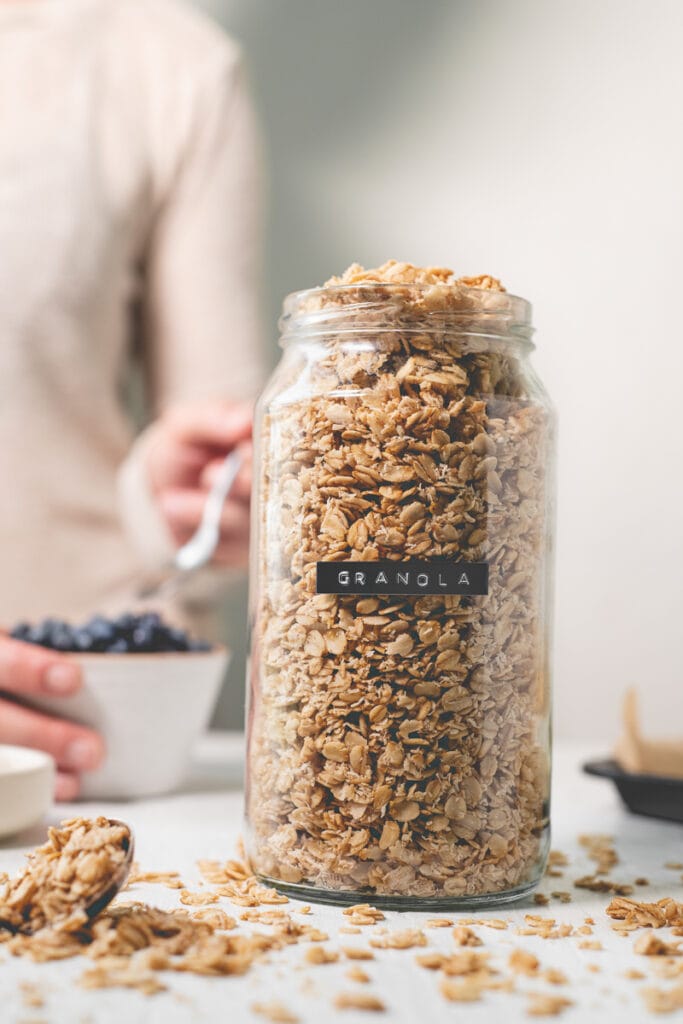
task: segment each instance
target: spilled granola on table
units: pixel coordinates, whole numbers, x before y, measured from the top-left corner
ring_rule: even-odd
[[[546,469],[553,431],[548,402],[522,357],[516,323],[529,338],[528,307],[489,276],[456,279],[450,270],[390,262],[372,272],[355,265],[320,289],[290,297],[285,308],[285,333],[299,332],[299,344],[290,344],[262,402],[255,572],[252,597],[253,641],[251,670],[248,809],[252,866],[264,878],[325,891],[444,900],[521,889],[537,880],[547,847],[548,755],[547,572],[550,491]],[[408,560],[488,562],[489,591],[483,596],[317,594],[316,562]]]

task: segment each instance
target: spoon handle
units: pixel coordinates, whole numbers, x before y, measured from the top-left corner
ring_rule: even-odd
[[[242,463],[242,453],[236,448],[225,459],[219,471],[206,500],[200,524],[194,535],[177,551],[173,561],[174,569],[181,572],[187,572],[201,567],[209,562],[215,551],[220,538],[220,521],[224,504],[237,476]]]

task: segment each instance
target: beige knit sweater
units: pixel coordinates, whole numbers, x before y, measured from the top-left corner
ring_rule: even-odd
[[[166,557],[170,545],[151,497],[124,392],[136,346],[143,359],[150,406],[155,412],[177,400],[254,395],[261,378],[256,284],[258,196],[254,130],[236,46],[207,20],[169,0],[0,0],[0,557],[0,624],[50,614],[73,617],[125,604],[144,567]]]

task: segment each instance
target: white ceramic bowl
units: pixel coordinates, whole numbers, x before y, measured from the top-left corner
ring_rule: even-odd
[[[9,745],[0,745],[0,837],[10,836],[39,822],[52,803],[55,771],[53,759],[41,751]]]
[[[82,774],[81,798],[129,799],[166,793],[177,789],[185,773],[193,744],[208,724],[229,659],[225,648],[217,647],[207,652],[191,652],[70,655],[83,667],[83,686],[76,695],[64,698],[32,697],[29,703],[36,708],[96,729],[103,736],[107,751],[104,763],[98,770]]]

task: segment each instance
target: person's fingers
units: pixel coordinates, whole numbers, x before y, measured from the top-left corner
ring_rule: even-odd
[[[246,403],[213,402],[197,405],[172,407],[157,421],[150,433],[146,454],[146,465],[152,490],[157,497],[166,487],[193,487],[198,485],[207,463],[225,457],[227,453],[242,445],[249,446],[252,427],[252,407]]]
[[[102,761],[105,751],[103,740],[96,732],[76,724],[31,710],[10,701],[0,701],[0,743],[9,743],[42,750],[54,757],[59,768],[72,772],[80,772],[97,768]]]
[[[14,693],[28,695],[33,694],[68,695],[77,691],[81,683],[81,670],[78,664],[64,656],[35,645],[25,643],[6,637],[0,637],[0,689]]]
[[[55,781],[55,800],[59,802],[70,802],[76,799],[80,790],[80,780],[77,774],[65,772],[58,772]]]
[[[188,490],[174,489],[163,492],[159,500],[162,513],[176,543],[183,545],[193,535],[200,523],[206,499],[205,493],[197,490]],[[234,501],[230,498],[225,504],[221,516],[221,541],[247,534],[249,529],[249,507],[243,503]]]
[[[185,405],[172,407],[163,417],[161,421],[172,437],[185,444],[198,444],[230,449],[251,437],[253,410],[251,403],[238,403],[226,401],[213,401],[200,404]]]
[[[230,491],[230,499],[245,502],[249,501],[252,488],[252,472],[251,447],[241,446],[244,450],[244,460]],[[205,467],[201,474],[199,482],[201,488],[210,489],[213,485],[224,464],[224,459],[212,459]]]

